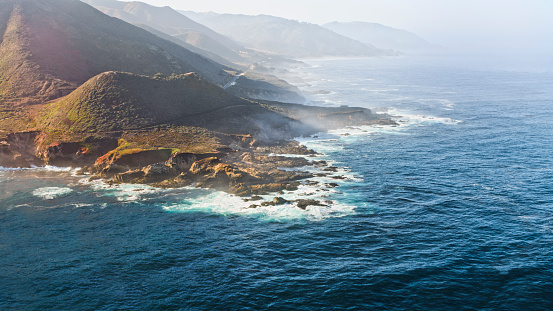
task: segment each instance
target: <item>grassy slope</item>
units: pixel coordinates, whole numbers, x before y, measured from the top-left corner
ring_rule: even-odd
[[[47,113],[41,117],[41,123],[45,128],[62,130],[68,129],[72,132],[80,132],[115,131],[146,128],[162,124],[179,124],[183,118],[212,112],[228,107],[236,106],[253,105],[251,103],[228,94],[221,89],[194,74],[181,75],[168,77],[151,77],[127,73],[115,72],[106,72],[91,79],[69,95],[50,105]]]

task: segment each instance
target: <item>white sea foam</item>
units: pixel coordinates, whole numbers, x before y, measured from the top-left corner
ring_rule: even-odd
[[[429,125],[440,124],[455,125],[460,123],[463,121],[453,119],[451,118],[428,115],[413,114],[412,112],[395,109],[390,109],[388,113],[393,116],[395,121],[399,123],[401,127],[416,126],[425,126]]]
[[[44,188],[39,188],[34,190],[32,194],[35,196],[48,200],[52,200],[59,197],[65,196],[74,191],[70,188],[64,187],[42,187]]]
[[[349,127],[315,135],[307,138],[296,138],[300,142],[320,153],[314,156],[304,156],[310,160],[324,160],[331,166],[337,167],[337,172],[324,172],[327,176],[317,176],[302,182],[297,191],[286,191],[282,194],[271,194],[263,196],[263,201],[253,202],[245,202],[242,198],[222,192],[190,187],[179,189],[176,200],[161,205],[164,210],[171,212],[197,212],[212,213],[224,215],[238,215],[255,218],[264,221],[285,221],[302,219],[312,221],[318,221],[333,217],[340,217],[355,214],[360,201],[355,199],[355,194],[348,192],[347,187],[364,182],[360,175],[353,173],[341,163],[335,162],[329,154],[335,153],[346,146],[359,136],[365,136],[387,134],[406,134],[405,129],[411,126],[424,126],[434,124],[455,124],[459,122],[451,119],[411,114],[407,112],[392,109],[388,112],[392,115],[399,115],[398,120],[399,126],[384,125],[362,126]],[[100,197],[114,197],[121,201],[130,201],[147,200],[154,197],[167,195],[171,190],[158,189],[146,185],[128,184],[120,184],[112,185],[103,180],[94,180],[82,179],[80,183],[91,187]],[[265,201],[270,201],[276,196],[282,197],[292,203],[275,206],[258,206],[250,209],[251,204],[258,205]],[[309,206],[305,210],[298,207],[294,201],[299,199],[314,199],[328,206]],[[308,166],[299,169],[316,174],[321,172],[326,167]],[[284,155],[278,154],[278,156],[298,157],[298,155]]]
[[[96,204],[86,203],[73,203],[74,207],[79,208],[91,207],[95,205]]]
[[[30,168],[18,168],[4,167],[0,166],[0,171],[16,171],[27,170]]]
[[[36,166],[32,166],[28,168],[24,168],[20,167],[17,168],[5,167],[0,166],[0,171],[26,171],[33,170],[40,171],[61,172],[70,172],[77,169],[70,167],[66,167],[46,166],[40,167]]]
[[[238,215],[255,218],[264,221],[279,221],[298,220],[302,219],[314,221],[322,220],[331,217],[342,217],[349,214],[354,213],[354,207],[339,204],[332,202],[327,206],[309,206],[304,210],[300,208],[293,202],[286,204],[275,206],[260,206],[253,208],[249,208],[252,203],[256,205],[264,201],[252,202],[245,202],[241,198],[222,192],[205,190],[205,194],[191,196],[179,202],[167,204],[162,209],[171,212],[203,212],[219,214],[228,216],[233,215]],[[293,192],[286,192],[279,196],[289,200],[293,200],[298,198],[297,194]],[[265,201],[270,201],[275,195],[262,196]],[[297,193],[302,192],[301,186]],[[192,192],[198,189],[190,189]]]
[[[159,193],[166,191],[167,190],[152,187],[147,185],[137,184],[111,184],[107,183],[105,179],[92,180],[85,178],[79,181],[79,184],[88,186],[92,188],[99,196],[110,197],[115,197],[119,201],[136,201],[141,200],[144,195]]]

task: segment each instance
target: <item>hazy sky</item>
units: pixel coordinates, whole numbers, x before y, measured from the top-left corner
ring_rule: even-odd
[[[170,6],[177,9],[205,12],[255,14],[266,14],[319,24],[335,21],[359,21],[376,22],[414,32],[434,43],[454,47],[466,46],[486,49],[494,47],[507,48],[533,47],[538,48],[553,47],[553,0],[197,0],[193,1],[171,0],[139,0],[157,6]]]

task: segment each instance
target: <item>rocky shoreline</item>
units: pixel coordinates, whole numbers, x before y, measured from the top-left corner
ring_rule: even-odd
[[[78,173],[85,174],[91,174],[93,179],[104,178],[110,184],[120,184],[124,183],[139,184],[146,184],[158,188],[178,188],[190,186],[223,191],[243,198],[245,202],[251,202],[250,208],[256,208],[262,206],[274,206],[292,203],[303,210],[310,206],[329,206],[331,202],[311,199],[300,199],[289,201],[279,197],[286,191],[296,191],[303,184],[317,185],[323,188],[333,188],[339,185],[335,183],[319,184],[315,181],[309,180],[314,177],[329,177],[337,179],[346,178],[336,173],[338,169],[327,162],[309,158],[315,157],[317,153],[299,144],[295,141],[284,141],[271,146],[266,145],[252,146],[238,150],[230,150],[226,152],[198,154],[188,153],[173,153],[166,162],[158,162],[141,167],[132,166],[127,164],[135,161],[128,158],[114,162],[102,163],[97,163],[93,166],[82,168]],[[309,172],[301,168],[315,167],[320,171],[317,173]],[[274,195],[273,200],[263,201],[265,195]],[[149,162],[156,161],[154,156]],[[143,157],[140,153],[134,157]]]
[[[280,197],[286,191],[295,191],[303,184],[326,188],[338,187],[337,183],[320,184],[310,179],[314,177],[328,177],[338,180],[346,178],[338,173],[338,168],[314,159],[317,153],[291,139],[273,140],[259,140],[252,135],[194,132],[182,133],[182,129],[160,127],[141,131],[100,133],[87,134],[83,133],[63,136],[38,131],[18,132],[0,136],[0,167],[24,167],[49,165],[63,167],[79,167],[79,173],[90,175],[92,179],[104,179],[111,184],[129,183],[144,184],[160,188],[177,188],[190,186],[217,190],[238,196],[251,203],[250,208],[293,203],[304,210],[309,206],[328,206],[329,202],[310,199],[301,199],[290,202]],[[358,113],[353,114],[349,111],[332,111],[331,117],[319,114],[318,119],[331,119],[326,128],[319,126],[317,130],[326,130],[357,125],[396,125],[390,118],[366,114],[367,118],[360,117]],[[263,201],[262,196],[275,195],[271,201]],[[182,139],[192,141],[183,146]]]

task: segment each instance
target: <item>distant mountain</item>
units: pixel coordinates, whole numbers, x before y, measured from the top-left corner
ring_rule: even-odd
[[[216,54],[202,49],[183,41],[176,36],[172,36],[168,34],[148,26],[144,24],[133,24],[136,26],[148,31],[157,36],[166,40],[170,41],[187,49],[193,52],[215,61],[226,66],[233,67],[237,67],[237,63],[234,63]]]
[[[323,25],[323,27],[345,36],[358,40],[365,43],[371,44],[380,48],[398,50],[402,51],[417,50],[432,49],[436,47],[418,36],[408,31],[390,27],[376,23],[358,22],[350,22],[346,23],[338,22],[333,22]]]
[[[259,15],[255,16],[211,13],[198,13],[187,11],[179,11],[199,23],[203,24],[220,33],[233,39],[249,48],[268,53],[273,53],[295,57],[350,56],[376,56],[393,54],[392,52],[376,48],[369,44],[365,44],[341,35],[315,24],[305,23],[267,15]]]
[[[187,44],[199,48],[198,53],[209,57],[209,54],[203,54],[201,50],[217,55],[229,61],[237,64],[249,66],[253,62],[261,61],[264,56],[247,49],[231,39],[214,31],[207,27],[192,20],[169,7],[157,7],[139,1],[127,2],[112,0],[81,0],[91,5],[106,14],[136,25],[143,25],[174,37]],[[185,44],[184,47],[189,48]]]

